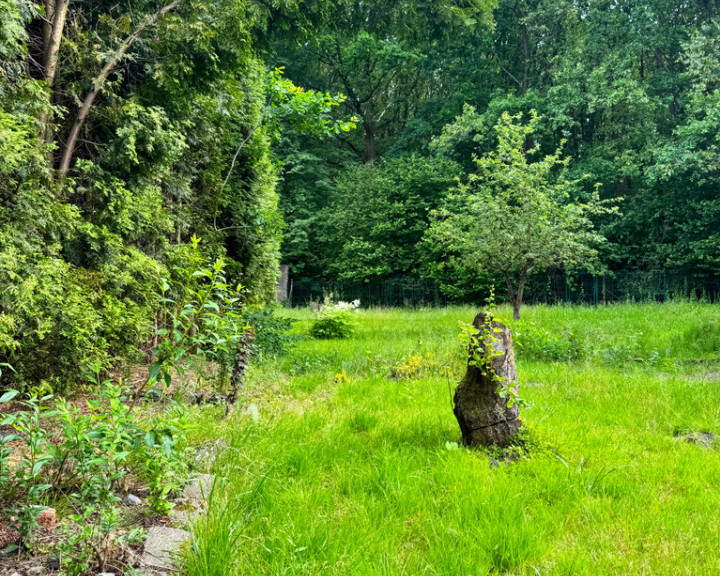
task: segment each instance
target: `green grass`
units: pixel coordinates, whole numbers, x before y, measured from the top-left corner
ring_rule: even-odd
[[[459,429],[451,410],[450,392],[464,370],[457,320],[471,321],[475,311],[469,308],[360,311],[358,330],[350,340],[302,340],[290,354],[255,367],[243,401],[258,406],[258,422],[245,410],[225,424],[206,417],[197,432],[200,437],[228,436],[231,447],[216,461],[215,472],[226,480],[213,499],[210,514],[197,525],[195,543],[188,562],[189,575],[391,575],[578,574],[717,575],[720,571],[720,466],[717,447],[686,443],[673,435],[677,429],[720,432],[720,368],[712,361],[720,348],[719,310],[709,305],[676,303],[665,305],[628,305],[599,308],[534,307],[524,309],[519,338],[543,342],[570,339],[581,353],[576,361],[558,361],[554,350],[517,348],[521,395],[535,406],[522,412],[531,448],[520,461],[491,467],[492,454],[458,447]],[[391,368],[413,355],[422,355],[427,366],[419,379],[389,379]],[[308,311],[287,311],[298,319],[296,332],[307,333],[311,315]],[[336,383],[335,376],[344,369],[351,382]]]

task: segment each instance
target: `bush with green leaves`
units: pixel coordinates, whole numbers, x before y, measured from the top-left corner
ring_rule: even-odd
[[[298,335],[289,333],[296,321],[277,313],[274,309],[270,308],[252,312],[247,315],[247,323],[251,328],[254,334],[252,345],[252,354],[258,358],[278,356],[287,352],[294,346],[298,339]]]
[[[314,338],[320,339],[349,338],[354,332],[356,328],[356,324],[354,316],[354,311],[359,307],[359,301],[349,303],[341,302],[334,304],[325,303],[310,327],[310,335]]]
[[[124,360],[136,360],[140,358],[139,344],[147,340],[156,297],[154,286],[155,269],[150,259],[132,248],[112,250],[98,269],[93,271],[73,265],[58,257],[60,247],[53,245],[31,248],[0,233],[0,318],[0,361],[12,363],[16,372],[3,374],[3,383],[10,387],[23,389],[42,380],[48,382],[55,391],[63,391],[82,380],[81,368],[93,363],[100,363],[106,370]],[[85,233],[76,228],[76,236]]]
[[[519,357],[526,360],[547,361],[567,361],[581,359],[586,352],[580,339],[569,328],[560,333],[540,328],[533,323],[516,323],[513,327],[513,338],[518,347],[517,352]]]
[[[174,402],[163,412],[149,419],[141,417],[144,411],[133,407],[127,387],[105,379],[82,407],[53,396],[32,397],[19,403],[20,410],[5,415],[1,425],[11,428],[12,432],[0,435],[0,475],[3,496],[15,503],[4,512],[14,519],[13,524],[20,536],[18,544],[10,548],[20,553],[30,548],[34,532],[39,528],[37,520],[49,498],[65,498],[70,512],[63,520],[61,530],[63,537],[58,546],[62,568],[67,575],[79,576],[92,568],[106,569],[114,549],[119,545],[138,541],[143,532],[138,529],[122,533],[119,493],[123,479],[132,471],[149,482],[154,510],[168,511],[157,502],[169,495],[166,487],[178,488],[179,478],[188,478],[187,439],[187,407]],[[19,392],[13,389],[0,396],[0,403],[7,403],[19,396]],[[16,441],[22,441],[21,449],[9,447]],[[8,464],[13,455],[16,461],[13,467]]]
[[[210,262],[205,258],[200,248],[200,239],[193,235],[185,256],[185,265],[173,267],[173,275],[169,278],[163,275],[163,269],[158,264],[157,277],[161,308],[154,327],[155,343],[153,350],[153,363],[149,366],[149,378],[141,389],[169,388],[175,375],[182,376],[190,368],[203,375],[205,364],[209,361],[220,364],[220,387],[230,379],[229,374],[250,329],[243,317],[243,285],[231,286],[226,279],[226,264],[222,257]]]
[[[50,434],[43,424],[50,412],[45,403],[51,397],[47,396],[41,398],[33,397],[20,403],[23,409],[14,413],[6,414],[0,422],[0,426],[12,428],[12,433],[0,435],[0,446],[3,446],[0,465],[3,476],[3,489],[13,496],[11,506],[3,511],[11,520],[11,525],[19,534],[18,544],[9,546],[4,552],[16,550],[20,553],[23,549],[28,547],[33,535],[39,527],[37,520],[42,511],[47,508],[43,505],[47,492],[52,486],[48,477],[48,471],[53,460]],[[18,458],[13,467],[9,468],[9,460],[14,451],[6,446],[13,441],[21,441],[23,450],[17,451]],[[11,390],[0,396],[0,405],[12,400],[18,395],[17,391]]]

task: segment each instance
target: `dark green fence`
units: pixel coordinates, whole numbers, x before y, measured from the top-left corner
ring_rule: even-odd
[[[440,290],[437,284],[428,280],[411,279],[386,280],[370,283],[298,281],[291,280],[288,293],[290,301],[293,306],[302,306],[312,302],[321,302],[328,295],[334,299],[348,302],[359,299],[364,306],[386,306],[390,307],[413,306],[444,306],[448,304],[448,298]]]
[[[697,277],[689,274],[665,271],[631,271],[600,275],[583,274],[571,276],[560,271],[534,275],[528,281],[524,299],[525,303],[601,305],[618,302],[662,302],[674,299],[703,299],[713,302],[720,298],[720,278]],[[368,283],[337,282],[322,282],[299,280],[291,280],[288,291],[290,303],[294,306],[302,306],[312,302],[321,302],[327,295],[336,300],[350,301],[359,299],[364,306],[444,306],[450,303],[477,304],[483,302],[484,296],[478,295],[452,299],[443,294],[436,283],[426,280],[408,278],[387,280]],[[500,302],[503,297],[503,292],[499,284],[495,289]]]

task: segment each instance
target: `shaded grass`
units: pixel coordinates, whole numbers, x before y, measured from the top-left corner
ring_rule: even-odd
[[[525,308],[523,322],[556,332],[573,331],[587,352],[580,362],[525,361],[519,350],[520,393],[536,406],[523,414],[535,451],[509,466],[490,467],[491,454],[457,447],[460,432],[451,410],[448,382],[453,387],[463,369],[463,350],[458,338],[457,320],[471,321],[475,310],[464,308],[408,311],[380,310],[360,311],[358,332],[349,340],[303,340],[291,354],[255,368],[245,401],[259,406],[259,422],[240,412],[221,433],[229,437],[231,447],[218,458],[215,471],[227,481],[196,534],[195,551],[187,569],[190,575],[291,574],[420,574],[465,575],[500,574],[717,574],[720,563],[720,536],[717,450],[683,442],[672,435],[676,429],[720,431],[720,384],[710,377],[706,365],[675,363],[709,359],[717,352],[715,344],[696,341],[694,328],[716,317],[710,305],[676,303],[668,305],[616,306],[605,308]],[[417,379],[388,379],[391,367],[412,354],[432,354],[437,369]],[[609,364],[602,351],[632,338],[635,356]],[[659,349],[674,361],[661,366],[642,361]],[[310,323],[308,311],[291,311],[299,320],[295,329],[302,334]],[[215,420],[204,420],[198,434],[216,437]],[[346,370],[351,382],[335,384],[334,374]]]

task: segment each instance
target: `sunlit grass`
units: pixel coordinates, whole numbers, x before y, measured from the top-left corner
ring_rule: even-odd
[[[710,305],[681,303],[590,308],[539,307],[524,309],[522,326],[559,334],[572,332],[586,353],[573,362],[526,361],[518,349],[521,395],[535,405],[522,413],[534,448],[526,459],[491,468],[492,455],[458,447],[460,432],[451,410],[451,391],[464,367],[457,320],[472,321],[473,308],[359,311],[359,329],[350,340],[302,340],[290,354],[255,368],[243,402],[258,406],[259,422],[243,411],[220,429],[217,420],[204,420],[198,433],[209,437],[228,435],[231,446],[215,462],[215,472],[226,481],[215,497],[209,517],[198,525],[190,575],[327,574],[409,574],[466,575],[501,574],[582,574],[715,575],[720,570],[719,467],[717,448],[686,443],[672,435],[677,429],[720,432],[720,381],[713,370],[716,309]],[[434,369],[417,380],[388,378],[393,365],[413,354],[431,355]],[[308,331],[310,312],[293,310],[298,334]],[[633,349],[628,357],[606,352],[621,345]],[[335,375],[345,369],[351,382],[336,384]]]

